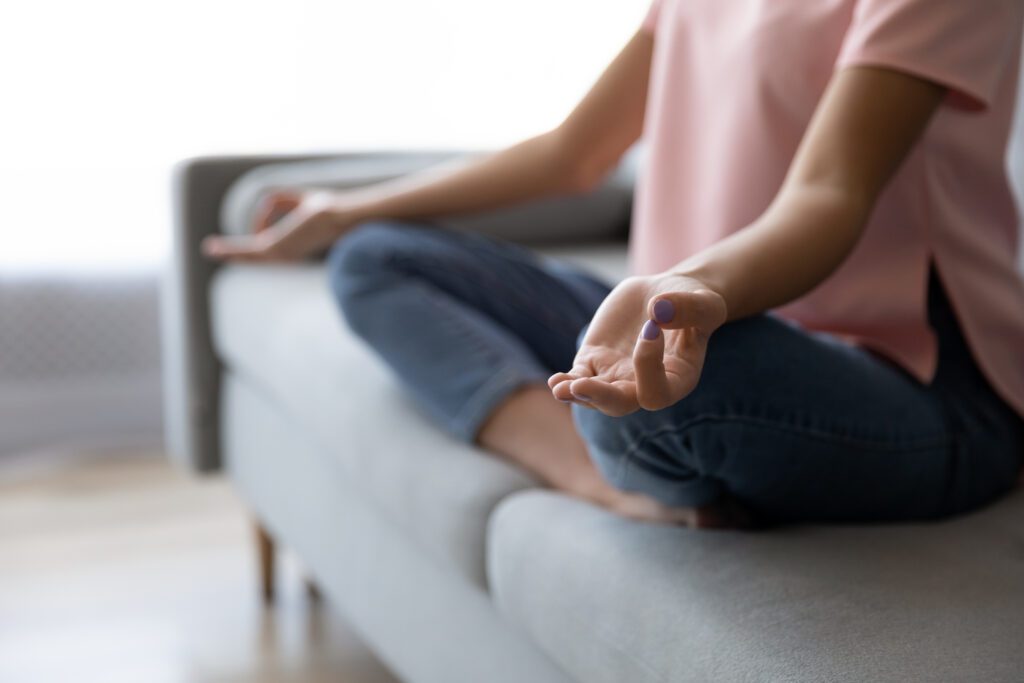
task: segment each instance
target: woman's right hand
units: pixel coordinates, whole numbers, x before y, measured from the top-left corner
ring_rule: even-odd
[[[278,262],[299,261],[325,249],[360,221],[354,212],[344,204],[336,192],[318,191],[282,191],[271,194],[261,204],[251,234],[237,236],[211,235],[202,241],[202,250],[205,255],[216,260],[234,260],[256,262]]]

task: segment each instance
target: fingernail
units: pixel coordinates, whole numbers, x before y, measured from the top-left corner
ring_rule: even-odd
[[[585,402],[591,402],[592,398],[588,396],[574,393],[573,396],[578,399]]]
[[[653,307],[654,318],[657,322],[664,323],[671,322],[675,314],[674,306],[671,301],[664,299],[656,301]]]
[[[642,330],[642,335],[644,339],[649,341],[657,339],[661,331],[660,329],[654,320],[648,320],[645,324]]]

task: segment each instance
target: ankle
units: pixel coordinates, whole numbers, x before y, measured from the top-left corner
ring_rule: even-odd
[[[556,477],[557,481],[552,481],[551,485],[555,488],[574,496],[603,506],[610,506],[623,494],[606,482],[594,467],[580,468],[564,473]]]

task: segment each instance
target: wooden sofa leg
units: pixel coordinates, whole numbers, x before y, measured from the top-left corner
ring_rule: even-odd
[[[272,605],[274,598],[275,570],[275,546],[274,541],[265,528],[257,522],[255,528],[256,546],[263,603],[267,605]]]
[[[304,585],[307,598],[308,601],[315,604],[322,602],[322,594],[319,587],[313,579],[307,576],[304,580]]]

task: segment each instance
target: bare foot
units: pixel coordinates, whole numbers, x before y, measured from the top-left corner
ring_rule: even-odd
[[[644,494],[620,491],[608,485],[592,465],[587,468],[581,468],[576,479],[563,482],[552,482],[553,487],[575,497],[580,498],[625,517],[639,521],[690,526],[696,522],[695,510],[691,508],[671,508]]]
[[[615,490],[605,483],[605,490],[591,501],[627,518],[640,521],[683,526],[694,529],[751,529],[757,526],[752,516],[730,496],[707,505],[696,507],[670,507],[646,495]]]
[[[490,417],[481,430],[478,442],[485,448],[523,467],[552,488],[592,503],[634,520],[699,528],[734,528],[747,526],[748,520],[733,502],[725,501],[698,508],[669,507],[646,495],[618,490],[605,481],[589,457],[585,444],[576,432],[568,406],[553,399],[549,390],[543,386],[528,386],[512,395]]]
[[[634,520],[665,524],[684,526],[692,528],[697,528],[699,522],[698,511],[691,507],[672,507],[666,506],[652,498],[641,494],[617,492],[618,496],[609,507],[612,511]]]

